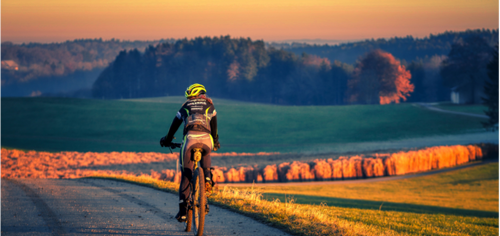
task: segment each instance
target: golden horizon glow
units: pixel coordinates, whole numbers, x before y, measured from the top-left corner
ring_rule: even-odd
[[[134,1],[130,0],[116,0],[100,1],[96,0],[78,1],[52,0],[3,0],[2,5],[2,42],[11,41],[16,43],[29,42],[56,42],[84,38],[94,38],[130,40],[155,40],[163,38],[192,38],[200,36],[215,36],[226,35],[271,41],[299,39],[358,40],[370,38],[384,38],[411,35],[415,37],[422,37],[446,31],[457,31],[481,28],[498,29],[498,1],[488,0],[469,1],[463,0],[443,0],[439,1],[423,0],[406,1],[386,0],[373,1],[319,0],[279,0],[233,1],[221,0],[175,1],[153,0]]]

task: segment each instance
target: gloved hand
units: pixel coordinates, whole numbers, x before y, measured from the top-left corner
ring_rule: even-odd
[[[168,143],[166,141],[166,137],[162,137],[160,140],[160,143],[161,147],[168,147]]]

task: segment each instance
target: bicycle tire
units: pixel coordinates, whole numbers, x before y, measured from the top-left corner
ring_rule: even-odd
[[[188,205],[187,218],[185,224],[185,232],[190,232],[192,227],[193,210],[194,206],[192,199],[193,198],[189,198],[188,201]],[[192,194],[194,190],[193,185],[194,184],[190,183],[191,192]]]
[[[193,212],[192,217],[194,224],[195,236],[201,236],[203,235],[205,219],[205,213],[206,199],[205,186],[204,173],[198,167],[194,174],[195,190],[196,191],[192,192],[193,198]]]

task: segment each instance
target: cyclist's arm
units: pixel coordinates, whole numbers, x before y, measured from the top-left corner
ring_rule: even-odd
[[[170,127],[168,134],[166,136],[166,141],[167,143],[171,143],[173,139],[176,132],[182,123],[183,122],[182,117],[182,115],[179,111],[176,116],[173,120]]]
[[[217,121],[217,116],[213,116],[210,122],[210,124],[211,134],[213,138],[218,139]]]

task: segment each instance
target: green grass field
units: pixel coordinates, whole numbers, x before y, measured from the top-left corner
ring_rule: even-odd
[[[499,174],[498,163],[489,164],[428,176],[399,180],[368,183],[337,185],[300,186],[280,187],[265,187],[260,189],[264,194],[264,198],[269,200],[278,199],[283,202],[288,198],[293,198],[297,204],[309,205],[313,208],[321,208],[320,204],[326,204],[330,215],[350,222],[354,225],[362,225],[373,230],[377,234],[392,231],[398,234],[408,235],[498,235]]]
[[[341,145],[348,143],[355,143],[394,140],[439,135],[457,134],[481,131],[481,118],[465,117],[429,111],[409,104],[350,106],[278,106],[214,99],[218,115],[220,140],[222,145],[221,152],[254,152],[267,151],[290,152],[313,150],[315,146]],[[184,99],[180,97],[128,100],[93,100],[61,98],[2,98],[1,110],[2,114],[2,147],[46,151],[115,151],[166,152],[159,145],[159,139],[167,133],[171,122]],[[182,135],[180,131],[175,135],[180,139]]]

